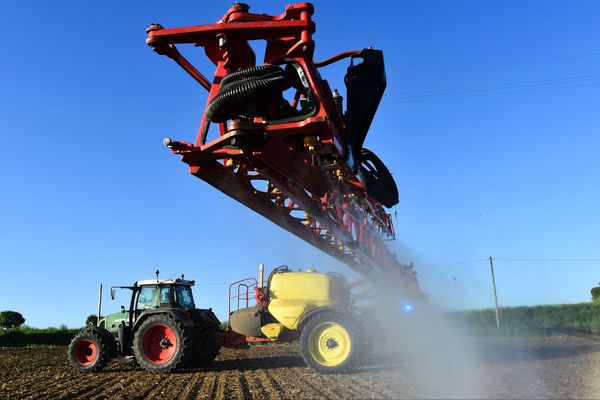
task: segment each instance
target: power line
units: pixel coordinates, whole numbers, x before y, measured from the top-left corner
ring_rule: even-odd
[[[410,101],[472,97],[477,96],[486,96],[500,94],[510,94],[552,89],[561,89],[565,88],[590,86],[600,84],[600,74],[587,75],[559,78],[541,80],[519,81],[510,83],[482,85],[432,90],[416,91],[399,94],[392,94],[384,103],[406,102]]]
[[[494,261],[517,262],[600,262],[600,258],[503,258],[493,257]],[[461,261],[439,264],[434,265],[441,266],[445,266],[462,265],[480,262],[488,262],[490,258],[483,258],[479,259],[476,259]]]
[[[595,83],[579,85],[544,87],[535,89],[525,90],[501,91],[480,93],[464,95],[440,96],[436,96],[412,99],[401,99],[382,102],[385,104],[406,103],[436,100],[449,100],[466,98],[491,96],[498,95],[503,95],[518,94],[536,92],[547,90],[551,90],[586,87],[598,85],[600,82]]]
[[[195,286],[227,286],[230,284],[228,283],[196,283]]]
[[[442,264],[436,264],[440,266],[445,266],[460,265],[473,263],[480,262],[486,262],[489,260],[484,258],[485,259],[478,259],[463,261],[446,263]]]
[[[600,262],[600,258],[558,258],[554,259],[546,258],[494,258],[494,260],[499,261],[522,261],[545,262]]]
[[[44,294],[53,293],[66,292],[86,290],[93,289],[97,289],[97,286],[93,286],[89,287],[73,288],[57,289],[38,291],[30,291],[28,290],[19,292],[5,293],[0,293],[0,296],[6,296],[10,295],[12,296],[17,295],[21,295],[25,294],[29,296],[29,295],[36,294]]]
[[[498,258],[494,257],[494,261],[521,262],[600,262],[600,258]],[[95,289],[98,287],[96,286],[88,286],[90,287],[68,288],[37,291],[27,291],[26,295],[68,292]],[[470,264],[480,262],[488,262],[490,258],[482,258],[478,259],[475,259],[438,264],[434,264],[440,266],[449,266]],[[198,283],[194,286],[228,286],[230,283]],[[3,293],[0,293],[0,296],[11,296],[24,294],[24,292],[7,292]]]
[[[593,53],[588,53],[564,56],[560,56],[542,59],[529,60],[495,64],[466,67],[461,67],[452,69],[433,71],[410,74],[406,74],[398,75],[399,77],[426,76],[468,71],[483,69],[489,69],[503,67],[549,62],[560,61],[572,59],[589,57],[600,56],[600,52],[591,52]]]
[[[508,89],[526,87],[550,85],[565,83],[571,83],[583,81],[594,81],[600,79],[600,74],[593,74],[591,75],[583,75],[549,79],[520,81],[514,82],[495,84],[480,85],[463,87],[452,88],[433,90],[416,91],[396,94],[397,95],[392,94],[391,96],[401,97],[434,95],[459,92],[466,92],[487,90]]]

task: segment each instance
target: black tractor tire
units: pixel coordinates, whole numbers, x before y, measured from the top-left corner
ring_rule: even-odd
[[[221,346],[208,337],[204,336],[195,338],[195,347],[192,362],[192,366],[201,366],[209,363],[215,360],[220,351]]]
[[[190,359],[193,348],[193,339],[189,328],[183,322],[168,314],[156,314],[149,317],[141,323],[134,335],[133,347],[135,358],[140,365],[148,371],[156,373],[169,373],[187,367]]]
[[[110,356],[111,352],[110,345],[105,336],[96,330],[86,329],[75,336],[70,343],[68,347],[68,358],[71,365],[76,371],[83,372],[97,372],[103,369],[110,360]]]
[[[311,317],[302,325],[300,338],[302,358],[309,367],[321,373],[333,373],[344,372],[355,366],[360,354],[359,350],[362,340],[362,327],[357,317],[350,313],[327,311],[323,311]]]

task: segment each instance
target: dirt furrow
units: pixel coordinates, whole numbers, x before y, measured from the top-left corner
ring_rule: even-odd
[[[146,377],[139,380],[134,381],[134,384],[127,388],[127,391],[123,393],[123,398],[130,400],[140,400],[149,398],[150,393],[155,390],[157,384],[155,380],[156,380],[156,374],[148,374]]]
[[[129,374],[117,373],[112,373],[106,378],[112,382],[112,385],[108,386],[103,392],[100,392],[101,397],[113,399],[122,397],[127,391],[137,380],[136,376],[130,373]]]
[[[419,397],[419,383],[410,378],[414,375],[410,365],[391,363],[384,357],[371,360],[353,372],[342,374],[321,375],[305,366],[300,358],[297,344],[251,346],[246,351],[223,350],[217,361],[200,369],[192,369],[173,374],[160,375],[148,373],[138,366],[125,366],[110,364],[103,372],[84,374],[73,371],[65,360],[66,348],[30,348],[0,349],[0,398],[15,399],[140,399],[298,399],[326,398],[334,399]],[[583,338],[571,337],[555,337],[512,340],[487,339],[477,343],[482,360],[478,381],[484,389],[482,397],[505,398],[541,397],[548,398],[582,398],[597,397],[600,386],[596,383],[600,366],[600,344]]]
[[[342,396],[345,394],[340,392],[341,387],[334,385],[336,394],[331,391],[331,385],[329,385],[330,377],[326,377],[324,381],[323,379],[315,380],[315,376],[313,373],[309,373],[302,376],[303,379],[300,382],[303,386],[312,388],[314,392],[319,393],[319,398],[327,400],[331,400],[341,398],[346,398]],[[321,384],[325,381],[327,383]]]
[[[216,387],[213,391],[213,398],[219,400],[224,400],[228,398],[225,395],[228,383],[230,379],[230,375],[229,371],[224,371],[217,375]]]
[[[224,383],[223,395],[225,399],[243,399],[247,397],[247,384],[242,381],[243,373],[237,370],[235,371],[228,371],[225,378],[221,379]]]
[[[258,385],[264,385],[269,397],[273,399],[277,399],[286,398],[286,392],[277,381],[273,378],[272,373],[268,370],[261,369],[261,370],[256,371],[258,376]]]
[[[398,377],[393,381],[389,381],[384,383],[377,379],[369,379],[360,376],[356,376],[351,379],[352,385],[352,389],[357,392],[357,397],[362,398],[370,398],[374,399],[385,398],[392,398],[397,396],[389,386],[390,383],[394,382],[398,383]]]
[[[185,379],[189,379],[190,374],[175,374],[171,376],[163,375],[155,375],[156,378],[153,387],[145,396],[146,398],[167,399],[173,399],[180,398],[181,390],[185,383]]]
[[[215,374],[207,374],[205,379],[203,381],[199,391],[196,397],[198,399],[213,399],[216,389],[218,382],[218,376]],[[192,395],[194,393],[189,393]]]
[[[336,390],[336,398],[355,399],[374,398],[370,395],[369,390],[356,385],[354,378],[349,381],[343,377],[343,379],[336,378],[332,383]],[[380,396],[377,398],[383,398],[386,396]]]
[[[256,393],[254,393],[254,391],[250,389],[250,386],[248,381],[245,375],[245,373],[239,372],[238,373],[239,387],[240,389],[239,398],[244,399],[249,397],[254,398],[256,398]]]
[[[267,390],[266,386],[262,384],[262,380],[259,378],[259,374],[260,374],[262,370],[255,370],[251,371],[244,371],[249,388],[249,390],[253,397],[257,399],[269,398],[270,394]]]
[[[199,393],[200,389],[203,384],[205,377],[202,373],[195,373],[188,379],[186,383],[184,388],[183,388],[179,397],[183,399],[191,400],[196,398],[195,396]]]
[[[269,387],[272,388],[270,395],[276,395],[276,398],[287,398],[301,396],[305,393],[302,393],[302,385],[298,386],[297,383],[297,378],[294,374],[282,373],[284,371],[262,370],[264,381],[268,382]],[[314,396],[320,397],[318,391],[316,391]],[[277,377],[282,375],[286,378],[280,379]]]
[[[114,383],[110,384],[108,379],[104,385],[102,382],[94,383],[93,382],[83,386],[79,386],[78,390],[69,392],[68,394],[68,398],[95,399],[96,398],[106,398],[106,391],[111,391],[112,387]]]
[[[66,382],[64,376],[57,376],[46,369],[43,369],[34,373],[28,374],[26,379],[21,380],[20,385],[26,388],[22,393],[23,396],[29,396],[34,397],[39,396],[41,387],[45,390],[51,390],[54,392],[58,391],[63,387],[71,386],[73,383],[69,384],[70,382],[78,380],[71,377],[70,376]]]

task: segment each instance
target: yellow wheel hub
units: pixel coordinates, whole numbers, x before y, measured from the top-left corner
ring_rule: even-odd
[[[315,327],[309,334],[308,343],[309,351],[313,359],[320,364],[324,366],[331,367],[337,366],[341,364],[348,358],[352,347],[350,336],[347,330],[340,324],[333,322],[324,322]]]

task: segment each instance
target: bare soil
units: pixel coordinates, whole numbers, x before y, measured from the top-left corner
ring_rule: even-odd
[[[422,385],[436,385],[434,381],[412,379],[414,369],[399,357],[380,352],[351,373],[323,375],[314,372],[303,364],[297,343],[254,346],[247,350],[223,350],[215,362],[203,368],[167,375],[150,374],[137,366],[124,366],[113,363],[100,373],[84,374],[73,371],[68,364],[65,347],[13,348],[0,348],[0,398],[25,399],[47,398],[52,399],[90,398],[95,399],[157,399],[296,399],[319,398],[330,399],[431,397]],[[592,337],[559,336],[542,338],[498,339],[477,340],[474,344],[477,356],[477,386],[483,390],[472,394],[473,397],[506,398],[600,398],[600,340]],[[460,394],[446,393],[442,392],[436,397],[465,396]]]

